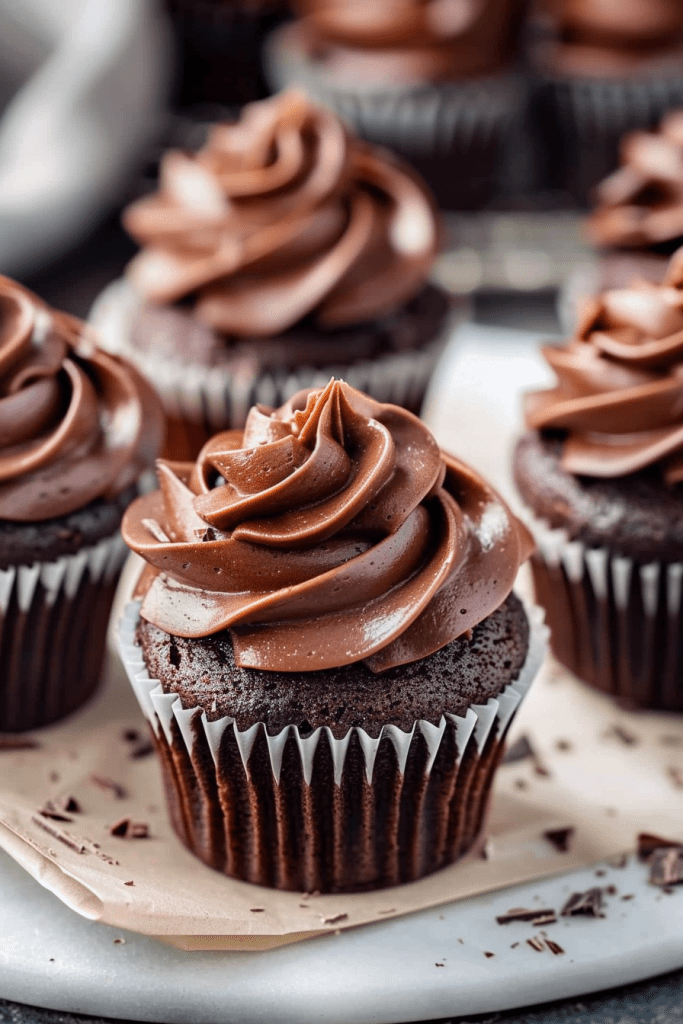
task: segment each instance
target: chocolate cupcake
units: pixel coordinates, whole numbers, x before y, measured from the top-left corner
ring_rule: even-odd
[[[247,881],[289,889],[349,891],[410,881],[449,863],[471,850],[481,836],[491,784],[507,727],[538,666],[543,642],[511,589],[519,565],[529,553],[530,538],[500,499],[472,469],[442,453],[421,421],[403,409],[375,402],[342,382],[331,381],[325,389],[298,395],[277,411],[254,408],[243,431],[220,433],[206,445],[195,464],[159,463],[160,491],[137,501],[125,515],[124,538],[148,563],[120,631],[122,656],[159,750],[173,825],[184,844],[211,867]]]
[[[125,507],[136,496],[139,475],[151,467],[162,443],[163,414],[151,388],[130,365],[95,348],[92,336],[77,319],[51,309],[17,283],[0,276],[0,679],[0,732],[25,730],[50,723],[79,707],[95,689],[101,670],[109,613],[125,549],[118,530]]]
[[[631,130],[653,128],[665,112],[683,103],[683,6],[676,0],[545,0],[551,27],[531,51],[538,81],[537,92],[538,107],[535,118],[544,145],[547,183],[567,193],[576,204],[587,205],[593,188],[616,166],[621,137]]]
[[[663,285],[639,281],[629,288],[609,291],[589,304],[576,336],[564,348],[546,348],[543,353],[559,379],[556,388],[528,395],[525,418],[532,432],[520,441],[515,456],[515,479],[522,498],[532,513],[532,529],[538,542],[532,565],[538,600],[545,608],[552,635],[552,649],[560,661],[587,683],[633,705],[683,711],[683,607],[681,601],[683,563],[683,249],[673,256]]]
[[[515,65],[522,8],[521,0],[469,0],[456,4],[433,0],[373,0],[371,4],[348,0],[294,0],[293,9],[300,17],[277,30],[266,44],[266,71],[275,89],[297,85],[339,113],[365,140],[391,148],[411,163],[425,178],[441,206],[447,209],[477,209],[491,201],[509,173],[512,146],[519,148],[526,96],[524,82]]]
[[[170,17],[175,47],[176,68],[174,98],[176,104],[184,107],[205,104],[237,106],[265,97],[268,93],[262,66],[262,47],[264,39],[287,16],[287,0],[165,0],[165,6]]]
[[[242,426],[253,404],[278,405],[303,387],[321,386],[335,373],[377,398],[418,410],[450,324],[451,298],[427,280],[437,249],[438,225],[430,197],[413,173],[389,154],[352,138],[337,117],[293,92],[248,106],[237,124],[215,126],[205,147],[193,156],[171,151],[162,161],[159,192],[130,206],[123,217],[127,229],[145,247],[127,268],[127,281],[114,283],[97,302],[92,317],[109,347],[133,360],[157,385],[169,417],[169,456],[192,459],[215,431]]]

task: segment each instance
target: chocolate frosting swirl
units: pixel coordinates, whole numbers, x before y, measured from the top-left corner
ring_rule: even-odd
[[[338,118],[293,91],[245,107],[238,123],[215,125],[204,148],[194,155],[171,150],[161,161],[159,192],[132,205],[124,212],[125,227],[144,247],[126,271],[134,287],[149,301],[160,304],[189,300],[198,319],[226,335],[276,336],[311,313],[319,326],[331,328],[368,321],[400,307],[422,289],[437,252],[437,226],[432,202],[412,172],[387,153],[351,137]]]
[[[526,422],[531,429],[565,431],[562,466],[571,473],[595,477],[622,477],[656,464],[661,466],[667,484],[683,481],[683,248],[672,256],[663,285],[639,281],[627,288],[610,290],[588,303],[575,337],[563,348],[545,347],[542,352],[559,379],[556,388],[529,394],[526,401]]]
[[[42,521],[66,515],[85,506],[95,499],[117,496],[133,484],[143,469],[152,465],[163,440],[163,415],[157,398],[145,380],[126,362],[97,349],[87,327],[74,317],[51,309],[30,292],[6,277],[0,277],[0,519],[24,522]]]
[[[521,11],[519,0],[371,0],[295,0],[293,7],[301,14],[300,30],[308,50],[318,59],[323,58],[338,74],[351,73],[355,67],[362,75],[363,81],[395,80],[401,82],[450,80],[492,71],[509,62],[513,54]]]
[[[337,667],[363,660],[375,671],[418,660],[466,632],[500,606],[511,590],[519,566],[532,549],[529,535],[496,494],[471,468],[440,452],[431,434],[417,418],[401,408],[376,402],[342,382],[333,381],[323,390],[300,393],[276,411],[253,407],[244,430],[221,433],[206,444],[194,465],[158,462],[160,490],[137,500],[126,513],[122,529],[128,545],[148,562],[137,592],[143,595],[142,616],[172,635],[201,638],[229,628],[238,665],[270,671],[307,671]]]
[[[675,111],[665,116],[656,132],[639,131],[627,134],[620,144],[620,167],[599,184],[596,191],[597,208],[588,219],[587,226],[591,239],[599,245],[623,248],[639,248],[662,245],[683,238],[683,111]]]

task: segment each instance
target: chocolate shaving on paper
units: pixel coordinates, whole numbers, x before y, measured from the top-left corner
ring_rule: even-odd
[[[123,786],[111,779],[96,775],[90,775],[90,781],[103,790],[108,791],[115,799],[125,799],[128,794]]]
[[[551,917],[556,920],[555,910],[542,908],[538,909],[514,908],[504,914],[497,916],[496,920],[499,925],[503,925],[515,922],[529,922],[536,923],[539,919],[543,919]]]
[[[666,839],[651,833],[639,833],[637,839],[637,852],[639,860],[644,861],[648,861],[653,854],[658,850],[663,849],[672,849],[681,848],[681,843],[675,840]]]
[[[547,830],[543,832],[543,837],[554,847],[557,852],[562,853],[568,852],[570,848],[570,844],[575,832],[574,826],[567,826],[562,828]]]
[[[679,847],[672,847],[667,849],[657,849],[652,855],[650,862],[650,869],[649,882],[654,885],[667,887],[683,882],[683,849]]]
[[[603,902],[602,888],[597,887],[593,887],[583,892],[576,892],[571,894],[561,911],[561,916],[587,916],[597,918],[602,916]]]

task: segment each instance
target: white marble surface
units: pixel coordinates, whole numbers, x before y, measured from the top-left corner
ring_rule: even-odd
[[[606,866],[598,879],[591,868],[347,932],[265,952],[183,952],[144,937],[85,920],[68,909],[6,856],[0,853],[0,997],[52,1008],[127,1019],[188,1024],[263,1024],[267,1022],[382,1024],[488,1012],[591,992],[648,977],[683,965],[683,888],[668,895],[647,884],[647,868],[633,859],[624,869]],[[535,351],[539,339],[535,335],[467,327],[448,353],[431,395],[429,417],[442,443],[481,466],[509,493],[505,456],[501,454],[517,427],[517,390],[541,379],[544,373]],[[608,898],[605,919],[561,919],[545,931],[566,951],[560,955],[534,951],[525,941],[539,932],[529,924],[498,925],[494,918],[514,906],[561,907],[569,893],[593,886],[617,886],[618,893]],[[483,410],[501,444],[491,444],[491,430],[476,426]]]

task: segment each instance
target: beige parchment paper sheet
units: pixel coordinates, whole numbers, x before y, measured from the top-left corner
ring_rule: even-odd
[[[573,679],[552,660],[548,660],[514,723],[512,736],[527,735],[538,756],[502,766],[498,774],[488,832],[487,857],[474,856],[415,883],[366,894],[311,896],[270,890],[226,878],[197,861],[177,840],[167,818],[155,754],[139,758],[130,756],[137,744],[124,737],[132,729],[146,739],[146,726],[120,666],[112,656],[102,691],[87,708],[64,722],[32,734],[35,749],[0,752],[0,845],[41,883],[82,916],[158,937],[188,949],[259,949],[391,917],[591,863],[633,848],[637,831],[652,831],[683,840],[683,720],[661,714],[629,714]],[[68,822],[43,821],[74,840],[75,849],[37,824],[38,809],[65,796],[74,797],[80,809]],[[124,817],[149,825],[149,839],[127,839],[110,835],[110,825]],[[576,831],[568,852],[559,854],[543,836],[544,830],[571,825]],[[118,790],[102,785],[102,779],[116,783]]]

